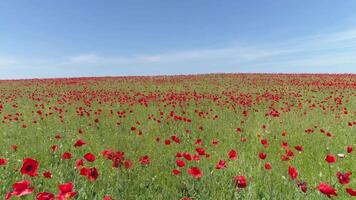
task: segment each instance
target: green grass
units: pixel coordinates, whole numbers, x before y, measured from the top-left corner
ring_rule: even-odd
[[[314,188],[322,181],[331,185],[338,190],[338,199],[351,199],[344,189],[348,187],[356,189],[356,175],[352,175],[349,185],[340,185],[335,175],[337,171],[350,171],[356,174],[356,164],[355,151],[350,154],[346,153],[346,146],[353,145],[356,149],[356,125],[348,126],[348,122],[356,121],[356,75],[205,75],[199,76],[113,78],[47,80],[0,81],[0,103],[2,107],[0,117],[4,120],[0,125],[0,158],[6,158],[9,162],[0,168],[0,192],[4,197],[6,192],[11,192],[13,182],[29,179],[36,192],[21,198],[26,199],[34,199],[36,193],[45,191],[57,194],[59,184],[72,181],[78,193],[76,199],[102,199],[106,194],[115,199],[181,199],[185,197],[198,199],[329,199]],[[198,137],[203,140],[203,147],[211,157],[201,157],[200,161],[187,161],[180,174],[176,176],[172,174],[172,169],[178,169],[175,163],[176,152],[189,152],[193,154],[199,145],[193,145]],[[92,163],[85,162],[85,166],[98,168],[100,175],[96,181],[90,182],[75,169],[75,160],[83,159],[84,153],[93,152],[97,159]],[[125,152],[125,158],[133,161],[133,167],[129,169],[112,167],[112,162],[102,157],[101,152],[107,149]],[[39,161],[39,176],[35,177],[19,174],[24,157],[30,157]],[[303,193],[289,177],[288,168],[291,164],[299,171],[298,180],[306,181],[308,185],[308,193]],[[281,145],[285,140],[296,155],[289,161],[281,161],[281,155],[285,152]],[[245,175],[249,185],[244,189],[234,189],[234,177],[238,175]],[[334,154],[343,153],[348,155],[332,165],[323,160],[328,153]],[[187,169],[192,166],[198,166],[203,172],[202,178],[196,180],[187,173]],[[172,110],[177,115],[191,119],[191,123],[180,121],[168,116]],[[148,166],[140,166],[139,158],[147,154],[152,160]],[[219,170],[214,168],[220,159],[227,159],[227,168]],[[233,148],[239,153],[236,160],[228,162],[228,153]],[[165,145],[163,140],[168,139],[175,134],[180,140],[179,145],[172,141],[170,145]],[[281,112],[279,117],[265,116],[270,110],[270,106]],[[84,139],[87,144],[79,148],[73,148],[76,139]],[[66,151],[72,152],[72,160],[61,160],[61,154]],[[41,173],[48,170],[53,174],[53,179],[45,179]],[[82,106],[90,115],[79,116],[76,112]],[[268,155],[266,160],[259,160],[258,153],[263,151]],[[270,145],[265,149],[259,141],[265,137]],[[292,147],[302,144],[304,151],[299,153]],[[264,169],[265,162],[270,162],[273,169],[268,171]],[[319,128],[332,133],[332,138],[322,134]],[[53,154],[50,148],[53,144],[61,147]],[[335,97],[342,97],[342,104],[336,105]],[[150,116],[162,120],[161,124],[147,118]],[[307,128],[313,128],[315,133],[309,134],[304,133]],[[117,111],[126,111],[125,117],[120,118]],[[10,145],[18,145],[18,151],[11,150]],[[57,133],[62,134],[62,140],[54,139]],[[218,140],[218,145],[210,145],[213,139]],[[249,112],[248,117],[241,114],[245,109]],[[43,110],[42,118],[37,114],[37,110]],[[19,114],[19,121],[14,121],[15,113]],[[327,96],[332,96],[329,101],[323,102]],[[93,120],[97,118],[101,121],[97,125]],[[134,132],[129,129],[133,126],[138,129]],[[242,133],[235,132],[238,127],[242,129]],[[93,114],[99,109],[103,111],[99,114]],[[143,98],[148,106],[141,104]],[[79,128],[83,130],[83,134],[78,133]],[[240,143],[242,137],[248,140]],[[287,136],[282,136],[283,131],[287,132]],[[200,110],[205,115],[199,116]],[[282,108],[291,110],[284,112]],[[137,135],[141,129],[142,135]],[[23,129],[22,124],[28,125]],[[186,130],[192,131],[187,135]],[[59,121],[63,116],[63,123]]]

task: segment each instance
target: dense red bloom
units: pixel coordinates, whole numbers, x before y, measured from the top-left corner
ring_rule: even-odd
[[[45,171],[43,174],[44,177],[47,178],[52,178],[52,173],[49,171]]]
[[[229,156],[230,161],[231,160],[235,160],[237,157],[237,152],[236,151],[232,149],[232,151],[231,149],[228,154]]]
[[[80,147],[86,144],[87,143],[83,140],[80,139],[76,141],[74,145],[74,147],[77,147],[75,148]]]
[[[217,141],[219,140],[213,139],[212,141],[212,145],[218,145],[219,142]]]
[[[178,167],[184,167],[185,166],[185,162],[182,160],[178,159],[177,161],[176,159],[176,163]]]
[[[199,138],[198,140],[197,138],[194,144],[198,145],[202,145],[203,143],[201,139]]]
[[[221,169],[226,168],[226,161],[224,160],[220,160],[216,166],[216,169]]]
[[[177,169],[173,169],[175,170],[172,170],[172,172],[175,176],[176,175],[180,174],[180,171]]]
[[[59,192],[57,196],[58,200],[66,200],[71,199],[71,198],[76,196],[77,193],[74,191],[72,182],[67,182],[69,183],[66,183],[59,185]]]
[[[351,172],[347,172],[343,174],[341,172],[337,172],[336,175],[338,179],[340,184],[348,184],[350,181],[350,177],[352,174]]]
[[[347,148],[347,152],[350,153],[353,151],[353,147],[352,146],[348,146]]]
[[[4,158],[0,158],[0,166],[5,165],[7,164],[7,160]]]
[[[174,135],[170,138],[174,141],[174,142],[179,143],[180,141],[178,137]]]
[[[150,164],[150,160],[151,161],[149,157],[150,156],[145,155],[145,156],[140,157],[139,162],[140,160],[141,165],[145,166]]]
[[[13,190],[10,192],[6,193],[5,200],[9,199],[14,196],[19,197],[33,193],[34,189],[30,187],[31,182],[27,180],[25,180],[13,184]]]
[[[266,165],[264,166],[266,170],[268,170],[272,169],[271,164],[268,162],[264,164]]]
[[[205,150],[202,148],[197,148],[195,149],[198,154],[201,155],[205,155]]]
[[[282,141],[282,148],[286,149],[286,147],[287,149],[289,145],[288,144],[286,141]]]
[[[89,168],[87,171],[87,177],[89,181],[94,181],[98,178],[99,174],[97,169],[94,167],[93,168]]]
[[[51,146],[51,151],[54,152],[58,150],[59,148],[59,146],[58,145],[55,145]]]
[[[335,189],[331,186],[323,182],[321,182],[317,188],[320,192],[326,195],[330,198],[332,196],[337,196],[337,193]]]
[[[301,182],[300,183],[298,180],[297,185],[301,190],[302,192],[306,193],[307,191],[307,183],[303,181]]]
[[[303,149],[303,146],[295,146],[294,148],[298,151],[300,152],[303,151],[304,147]]]
[[[115,154],[112,150],[105,150],[101,152],[102,156],[105,158],[110,160],[113,159],[113,158]]]
[[[356,196],[356,190],[354,190],[351,188],[346,188],[346,192],[350,195],[352,196]]]
[[[105,195],[103,199],[104,200],[115,200],[109,196],[110,195]]]
[[[80,175],[85,176],[87,176],[88,172],[88,168],[84,167],[80,169]]]
[[[283,161],[289,161],[290,159],[291,158],[287,155],[282,155],[281,158]]]
[[[245,176],[236,176],[234,179],[235,185],[235,189],[236,187],[241,188],[246,188],[247,186],[247,181]]]
[[[55,198],[54,194],[47,192],[41,192],[36,195],[36,200],[54,200]]]
[[[264,147],[268,147],[268,143],[267,139],[263,139],[262,138],[261,143]]]
[[[38,176],[38,170],[37,172],[39,165],[38,161],[31,158],[25,158],[23,161],[23,165],[20,172],[22,173],[20,174],[27,174],[27,175],[32,177],[34,176]]]
[[[288,149],[286,151],[286,155],[289,157],[293,157],[294,156],[294,152],[292,150]]]
[[[289,166],[288,172],[292,180],[296,179],[298,175],[298,171],[292,166]]]
[[[88,153],[84,155],[84,158],[89,162],[94,162],[95,160],[95,155],[91,153]]]
[[[62,154],[62,159],[68,159],[66,160],[71,159],[71,155],[72,157],[71,153],[67,152],[66,152]]]
[[[192,156],[188,153],[184,153],[183,156],[185,159],[189,161],[192,160]]]
[[[126,169],[130,169],[133,165],[133,164],[131,160],[125,160],[124,162],[124,166]]]
[[[165,140],[165,145],[170,145],[171,143],[172,142],[168,139]]]
[[[336,157],[334,155],[328,154],[325,159],[325,161],[327,161],[329,163],[335,163],[336,161]]]
[[[190,175],[195,178],[198,179],[202,177],[202,173],[200,169],[197,167],[192,167],[187,170]]]
[[[267,156],[268,155],[262,152],[260,153],[259,154],[259,158],[263,160],[266,159]]]
[[[84,160],[80,159],[78,160],[76,160],[75,167],[78,169],[82,167],[83,165],[84,167]]]

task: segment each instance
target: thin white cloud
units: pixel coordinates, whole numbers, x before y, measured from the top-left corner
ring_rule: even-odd
[[[307,37],[293,39],[272,44],[263,45],[255,44],[248,46],[239,46],[211,49],[199,49],[175,52],[143,55],[121,56],[103,56],[95,54],[82,54],[69,58],[69,64],[106,65],[131,65],[154,64],[168,64],[178,62],[188,63],[190,62],[201,61],[202,63],[212,61],[221,61],[221,65],[224,65],[224,62],[239,64],[243,64],[248,63],[255,64],[259,62],[263,62],[267,59],[275,59],[273,63],[289,63],[296,59],[290,58],[290,61],[279,59],[298,54],[303,54],[308,55],[317,54],[316,59],[324,55],[328,55],[334,51],[344,51],[348,53],[356,53],[356,29],[352,29],[343,31],[331,33],[318,34]],[[344,63],[341,56],[339,60],[333,60],[333,63]],[[314,58],[304,58],[309,60]],[[320,63],[321,61],[313,63]]]
[[[71,57],[70,56],[69,61],[72,63],[87,63],[98,62],[100,60],[98,56],[94,54],[82,54],[77,56]]]
[[[18,61],[16,59],[12,58],[0,57],[0,67],[7,67],[14,64],[18,63]]]

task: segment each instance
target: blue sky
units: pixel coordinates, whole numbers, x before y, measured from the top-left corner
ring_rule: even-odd
[[[0,5],[0,79],[43,77],[127,75],[186,74],[224,72],[263,72],[300,73],[304,72],[333,73],[356,73],[356,0],[275,0],[271,1],[207,0],[121,0],[117,1],[71,0],[52,1],[34,0],[1,0]]]

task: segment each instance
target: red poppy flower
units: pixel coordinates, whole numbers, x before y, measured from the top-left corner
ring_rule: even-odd
[[[287,155],[282,155],[281,157],[282,161],[289,161],[290,159],[291,158]]]
[[[4,158],[0,158],[0,166],[5,165],[7,164],[7,160]]]
[[[187,170],[190,175],[195,178],[198,179],[202,177],[202,173],[200,169],[197,167],[192,167]]]
[[[86,144],[87,143],[83,140],[80,139],[76,141],[74,145],[75,148],[80,147]]]
[[[133,164],[131,160],[125,160],[124,162],[124,166],[126,169],[130,169],[131,168]]]
[[[247,186],[247,181],[245,176],[236,176],[234,179],[235,185],[235,189],[236,187],[241,188],[246,188]]]
[[[75,167],[78,169],[82,167],[83,165],[84,167],[84,160],[80,159],[78,160],[76,160]]]
[[[325,161],[327,161],[329,163],[335,163],[336,161],[336,157],[333,155],[330,154],[326,156]]]
[[[346,188],[346,192],[350,195],[352,196],[356,196],[356,190],[354,190],[351,188]]]
[[[47,192],[41,192],[36,195],[36,200],[54,200],[55,198],[54,194]]]
[[[205,150],[202,148],[197,148],[195,149],[198,154],[201,155],[205,155]]]
[[[67,159],[67,160],[71,159],[71,155],[72,157],[71,153],[67,152],[66,152],[62,154],[62,159]]]
[[[178,137],[174,135],[170,138],[174,141],[174,142],[179,143],[180,141]]]
[[[226,161],[224,160],[220,160],[216,166],[216,169],[221,169],[226,168]]]
[[[268,147],[268,143],[267,139],[263,139],[262,138],[261,143],[265,148]]]
[[[14,196],[19,197],[33,193],[34,189],[30,187],[31,182],[27,180],[25,180],[13,184],[13,189],[12,191],[7,193],[5,199],[7,200]]]
[[[266,165],[264,166],[266,170],[268,170],[272,169],[271,164],[268,162],[264,164]]]
[[[59,192],[57,196],[58,200],[66,200],[71,199],[71,198],[76,196],[77,193],[74,191],[72,182],[67,182],[69,183],[66,183],[59,185]]]
[[[190,154],[188,153],[184,153],[183,156],[185,159],[189,161],[193,159],[192,158]]]
[[[229,156],[230,161],[231,160],[235,160],[237,157],[237,152],[236,151],[232,149],[232,151],[231,149],[228,154]]]
[[[58,150],[59,149],[58,145],[54,145],[52,146],[51,147],[51,151],[54,152]]]
[[[267,156],[268,155],[262,152],[260,153],[259,154],[259,158],[263,160],[266,159]]]
[[[307,191],[307,183],[303,181],[301,182],[300,183],[298,180],[297,185],[301,190],[302,192],[306,193]]]
[[[99,174],[97,169],[94,167],[93,168],[89,168],[87,171],[87,177],[89,181],[94,181],[98,178]]]
[[[88,168],[84,167],[80,169],[80,175],[85,176],[87,176],[88,172]]]
[[[27,174],[27,175],[32,177],[34,176],[38,176],[38,170],[37,172],[39,165],[38,161],[31,158],[25,158],[23,161],[23,165],[20,172],[22,173],[20,174]]]
[[[114,152],[111,150],[105,150],[101,152],[102,156],[107,159],[111,160],[114,156]]]
[[[177,161],[176,159],[176,163],[178,167],[184,167],[185,166],[185,162],[182,160],[178,159]]]
[[[300,152],[303,151],[303,146],[295,146],[294,148],[298,151]]]
[[[286,151],[286,155],[289,157],[293,157],[294,156],[294,152],[292,150],[288,149]]]
[[[282,148],[286,149],[286,147],[287,149],[289,145],[288,144],[286,141],[282,141]]]
[[[320,192],[328,196],[329,198],[333,196],[337,196],[337,193],[335,189],[331,186],[323,182],[321,182],[317,188]]]
[[[348,146],[347,148],[347,152],[350,153],[353,151],[353,147],[352,146]]]
[[[289,166],[288,172],[292,180],[296,179],[298,175],[298,171],[292,166]]]
[[[103,199],[104,200],[115,200],[109,196],[110,195],[105,195]]]
[[[343,174],[341,172],[337,172],[336,175],[338,179],[340,184],[348,184],[350,181],[350,177],[352,174],[351,172],[347,172]]]
[[[180,174],[180,170],[176,169],[172,170],[172,172],[175,176],[176,175]]]
[[[170,145],[171,141],[168,139],[165,140],[165,145]]]
[[[149,156],[145,155],[145,156],[140,157],[139,162],[140,160],[141,165],[146,166],[150,164],[150,160]]]
[[[194,144],[197,145],[202,145],[203,144],[201,139],[199,138],[198,140],[197,138]]]
[[[88,153],[84,155],[84,158],[89,162],[94,162],[95,160],[95,155],[91,153]]]
[[[52,173],[49,171],[45,171],[43,174],[44,177],[47,178],[52,178]]]

